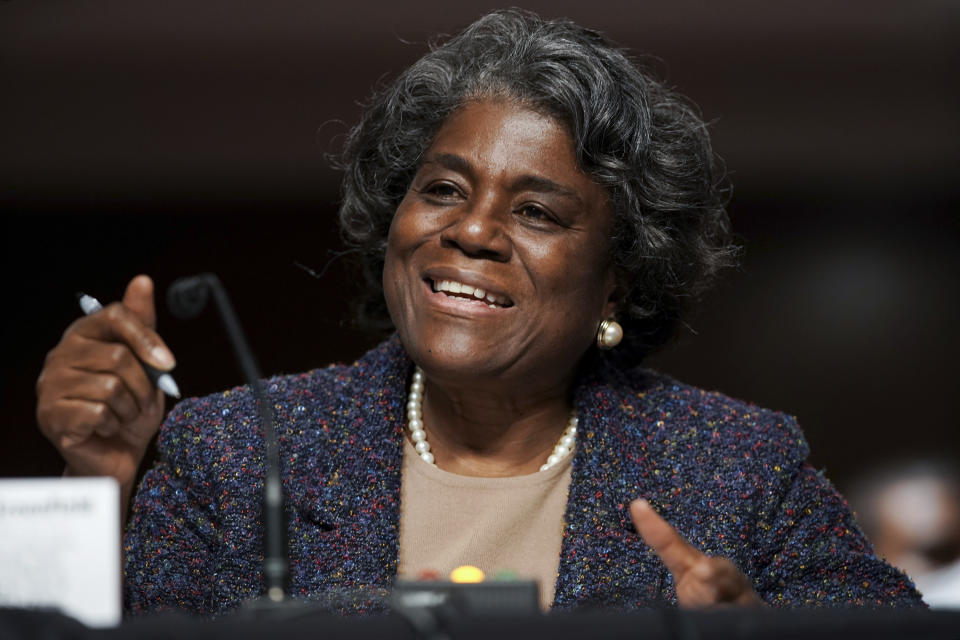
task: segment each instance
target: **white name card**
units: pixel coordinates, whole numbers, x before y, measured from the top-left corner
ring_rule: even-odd
[[[36,479],[0,479],[0,606],[56,608],[91,627],[116,626],[121,620],[121,595],[119,487],[113,478],[40,478]]]

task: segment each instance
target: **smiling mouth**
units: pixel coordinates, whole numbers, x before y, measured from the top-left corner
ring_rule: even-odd
[[[504,297],[467,284],[451,280],[443,280],[437,281],[429,280],[431,290],[436,293],[441,293],[447,296],[486,305],[492,308],[508,308],[513,306],[513,302]]]

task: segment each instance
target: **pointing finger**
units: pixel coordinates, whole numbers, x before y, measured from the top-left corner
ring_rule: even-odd
[[[646,544],[654,550],[674,577],[675,581],[679,581],[684,573],[697,563],[704,555],[685,540],[668,522],[658,515],[646,500],[636,499],[630,505],[630,512],[635,528]]]

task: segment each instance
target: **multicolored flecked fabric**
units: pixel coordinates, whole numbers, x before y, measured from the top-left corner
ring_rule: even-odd
[[[751,580],[756,590],[769,604],[787,606],[830,605],[921,606],[919,596],[905,576],[875,557],[844,502],[827,480],[804,462],[809,450],[791,417],[684,385],[645,369],[622,370],[607,361],[579,381],[574,395],[581,420],[564,526],[554,608],[560,610],[584,606],[629,609],[677,602],[670,574],[634,531],[626,508],[631,499],[644,496],[693,544],[707,553],[731,558]],[[349,613],[380,610],[396,575],[405,396],[412,365],[395,337],[354,363],[267,381],[279,430],[289,525],[292,593]],[[133,614],[174,609],[217,615],[262,592],[260,501],[263,447],[252,394],[244,387],[217,395],[181,402],[171,413],[159,434],[159,462],[146,475],[138,491],[125,540],[125,605]]]

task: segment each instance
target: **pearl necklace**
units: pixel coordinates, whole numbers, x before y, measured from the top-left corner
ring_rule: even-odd
[[[407,403],[407,424],[418,455],[424,462],[436,466],[423,426],[422,417],[422,407],[424,388],[423,371],[416,366],[413,376]],[[545,471],[558,463],[571,453],[574,447],[578,422],[577,411],[573,409],[566,428],[546,462],[540,467],[539,471]]]

